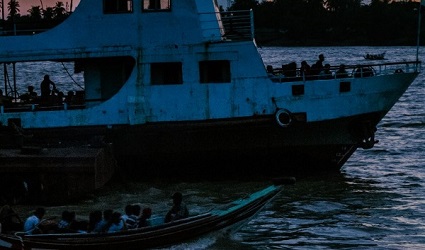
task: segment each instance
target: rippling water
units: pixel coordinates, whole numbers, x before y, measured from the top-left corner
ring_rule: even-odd
[[[423,180],[425,176],[425,91],[424,86],[425,78],[423,72],[379,125],[376,137],[380,142],[372,149],[356,151],[339,173],[329,176],[317,176],[300,179],[295,185],[287,187],[285,191],[250,221],[231,235],[212,234],[171,247],[171,249],[425,249],[425,189]],[[122,211],[126,204],[137,202],[152,207],[155,214],[163,214],[171,204],[170,195],[176,190],[182,191],[192,213],[201,212],[259,189],[268,184],[261,181],[244,182],[235,180],[217,183],[212,182],[170,183],[159,180],[143,183],[116,183],[108,185],[90,199],[65,206],[47,208],[49,215],[60,215],[63,209],[75,210],[84,219],[92,209],[112,208]],[[318,54],[324,53],[330,65],[366,63],[362,56],[366,53],[379,53],[386,52],[387,61],[416,60],[416,47],[312,47],[310,48],[260,48],[265,63],[277,66],[294,61],[299,62],[306,59],[312,65],[317,59]],[[54,80],[62,80],[67,83],[58,86],[77,89],[61,66],[55,69],[48,67]],[[34,68],[18,72],[25,77],[33,77],[35,82],[39,82],[47,71],[41,71],[34,76]],[[25,217],[33,207],[19,206],[15,208]],[[421,50],[420,58],[425,58]],[[82,79],[77,74],[75,79]]]

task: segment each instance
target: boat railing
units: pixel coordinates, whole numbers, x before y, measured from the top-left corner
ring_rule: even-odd
[[[244,10],[242,11],[230,11],[210,13],[200,13],[201,26],[205,34],[206,33],[218,33],[221,37],[220,41],[248,41],[254,39],[254,25],[253,10]]]
[[[75,104],[69,105],[66,103],[61,104],[63,105],[49,105],[43,106],[39,104],[33,103],[27,103],[11,102],[13,103],[2,105],[0,105],[0,114],[9,113],[23,112],[27,112],[32,111],[32,112],[39,111],[47,111],[64,110],[68,110],[83,109],[87,106],[83,104]]]
[[[319,73],[306,75],[302,73],[300,68],[292,67],[293,68],[287,67],[288,64],[278,68],[274,68],[269,64],[266,69],[270,79],[274,82],[288,82],[299,81],[320,80],[331,79],[354,78],[358,78],[382,75],[398,74],[403,73],[420,72],[421,66],[421,61],[404,61],[402,62],[392,62],[377,64],[367,64],[349,65],[345,65],[346,74],[345,75],[337,73],[340,66],[330,66],[330,74],[321,74]]]

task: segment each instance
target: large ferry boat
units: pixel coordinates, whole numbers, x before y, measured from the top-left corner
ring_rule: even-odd
[[[0,121],[6,134],[12,131],[26,135],[23,143],[40,145],[46,147],[99,139],[113,145],[114,154],[120,166],[146,173],[190,175],[194,173],[208,175],[212,173],[265,174],[338,170],[358,148],[374,147],[376,126],[420,73],[420,61],[409,61],[361,65],[346,65],[347,75],[336,74],[337,66],[329,68],[333,73],[325,77],[316,74],[306,75],[295,66],[275,67],[265,65],[257,49],[254,34],[253,11],[221,12],[215,0],[189,0],[185,1],[167,0],[82,0],[74,13],[58,26],[44,32],[30,35],[0,35],[0,63],[7,65],[28,62],[74,62],[74,70],[84,72],[84,90],[77,92],[71,102],[60,96],[59,102],[24,101],[16,95],[16,85],[6,84],[3,93],[13,99],[9,102],[3,102],[0,112]],[[3,147],[13,144],[2,140]]]

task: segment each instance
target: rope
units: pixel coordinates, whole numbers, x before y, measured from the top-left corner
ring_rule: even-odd
[[[5,79],[4,79],[6,82],[6,84],[9,90],[7,94],[7,96],[13,97],[15,92],[16,92],[16,95],[19,96],[19,94],[16,89],[15,91],[11,84],[10,79],[9,73],[8,72],[7,65],[4,62],[4,66],[6,66],[4,69],[4,75]]]
[[[75,81],[75,80],[69,72],[67,68],[66,67],[62,61],[61,63],[64,69],[67,73],[68,75],[75,84],[83,90],[84,90],[84,87],[83,87]]]

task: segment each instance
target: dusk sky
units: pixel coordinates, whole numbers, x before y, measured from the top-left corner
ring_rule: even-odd
[[[69,6],[71,2],[71,0],[24,0],[18,0],[18,1],[20,5],[20,14],[23,15],[27,15],[28,13],[27,11],[33,6],[40,6],[41,8],[41,3],[42,1],[43,5],[44,8],[49,7],[54,7],[56,3],[56,2],[60,1],[63,2],[65,7],[68,5]],[[73,10],[77,6],[80,1],[81,0],[73,0]],[[8,0],[5,0],[5,6],[7,1]]]
[[[55,2],[62,1],[66,7],[67,3],[68,3],[68,7],[70,5],[71,1],[71,0],[22,0],[18,0],[20,5],[20,14],[23,15],[27,15],[28,13],[27,11],[33,6],[40,6],[41,8],[41,3],[42,1],[43,5],[44,8],[48,7],[52,7],[57,3]],[[223,7],[227,8],[227,0],[218,0],[219,5],[223,5]],[[75,8],[81,0],[73,0],[73,6],[74,10]],[[8,0],[5,0],[5,5],[7,1]]]

